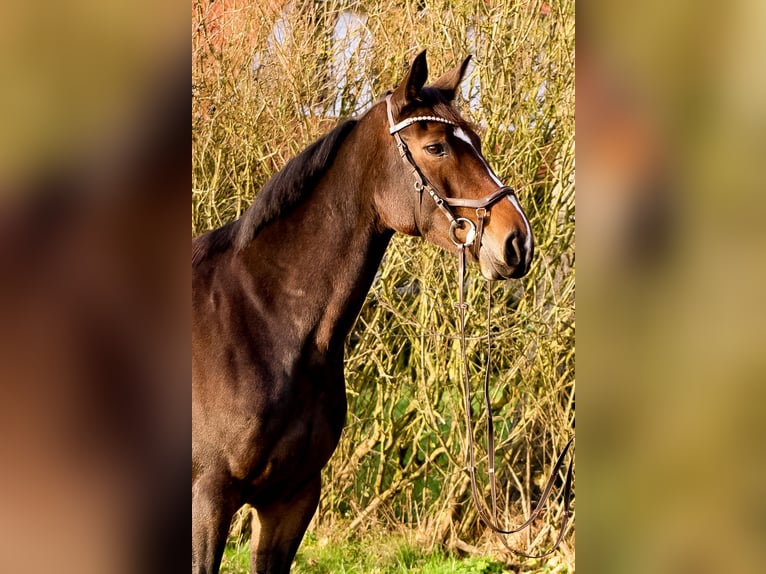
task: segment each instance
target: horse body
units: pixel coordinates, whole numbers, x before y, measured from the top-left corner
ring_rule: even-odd
[[[192,559],[194,572],[217,572],[232,515],[244,502],[254,506],[257,516],[253,529],[251,566],[253,573],[286,574],[319,500],[320,472],[337,446],[347,410],[343,372],[344,342],[357,316],[394,231],[420,235],[449,248],[447,225],[436,209],[412,191],[412,183],[386,128],[386,109],[380,103],[358,120],[345,123],[298,155],[264,189],[242,219],[193,240],[193,300]],[[452,195],[474,197],[495,186],[491,172],[464,133],[453,135],[445,124],[412,127],[407,144],[432,182]],[[481,249],[482,269],[504,269],[510,275],[526,272],[531,254],[518,252],[526,244],[528,224],[518,208],[504,204],[493,211]],[[400,111],[414,105],[425,81],[425,54],[420,55],[394,96]],[[460,148],[468,156],[460,173],[448,169],[446,161],[419,155],[434,141],[450,144],[453,164]],[[465,64],[437,81],[454,92],[465,70]],[[444,97],[433,91],[430,98],[444,106]],[[430,105],[424,91],[417,106]],[[469,190],[463,181],[472,179]]]

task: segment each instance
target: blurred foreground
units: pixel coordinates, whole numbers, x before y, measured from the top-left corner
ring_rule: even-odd
[[[175,564],[167,548],[187,542],[188,499],[179,495],[187,464],[189,422],[188,121],[188,58],[185,43],[185,10],[174,13],[153,3],[101,3],[86,0],[60,3],[22,3],[4,7],[0,25],[0,69],[4,70],[0,109],[0,497],[0,573],[94,574],[178,571],[189,567],[186,551]]]
[[[766,80],[763,73],[765,4],[741,1],[721,6],[698,2],[642,3],[640,8],[626,3],[586,2],[578,7],[577,103],[578,169],[578,353],[579,405],[578,494],[579,525],[578,564],[584,572],[761,572],[766,558],[766,459],[764,455],[766,364],[763,305],[766,197],[760,171],[766,147]]]

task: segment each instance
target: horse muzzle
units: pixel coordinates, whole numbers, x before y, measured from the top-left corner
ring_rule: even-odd
[[[501,241],[494,240],[490,234],[485,232],[479,252],[479,263],[482,274],[488,279],[493,280],[518,278],[524,277],[529,271],[534,253],[534,243],[532,237],[524,231],[518,230],[513,230]]]

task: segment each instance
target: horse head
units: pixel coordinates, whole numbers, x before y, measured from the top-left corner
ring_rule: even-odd
[[[402,82],[378,106],[386,108],[388,154],[386,164],[390,169],[389,185],[375,198],[383,221],[393,229],[412,235],[420,235],[435,244],[452,251],[465,244],[470,258],[479,263],[483,275],[489,279],[520,278],[529,271],[534,249],[533,238],[529,222],[512,189],[503,185],[482,154],[480,137],[452,104],[471,57],[426,87],[428,72],[425,51],[416,57]]]

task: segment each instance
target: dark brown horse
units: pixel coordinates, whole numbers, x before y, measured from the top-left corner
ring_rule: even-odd
[[[356,318],[392,235],[396,231],[424,238],[451,251],[458,249],[449,238],[474,245],[469,256],[478,261],[483,274],[491,279],[522,277],[529,269],[533,248],[530,226],[511,189],[503,186],[484,160],[477,135],[451,104],[466,69],[468,59],[426,88],[427,68],[425,53],[418,55],[400,86],[358,119],[345,122],[290,161],[263,189],[242,218],[193,240],[193,297],[192,572],[217,573],[233,513],[247,502],[256,509],[257,519],[253,525],[251,567],[254,573],[286,574],[317,505],[320,492],[320,472],[337,446],[345,420],[344,342]]]

